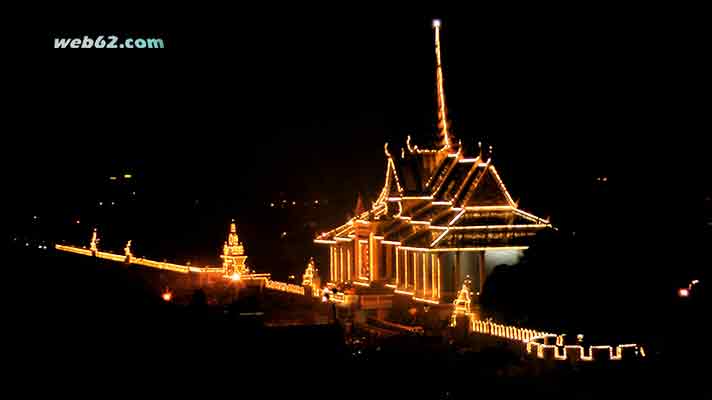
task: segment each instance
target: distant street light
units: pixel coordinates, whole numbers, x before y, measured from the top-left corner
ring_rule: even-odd
[[[689,297],[690,292],[688,288],[680,288],[678,291],[678,296],[684,298]]]
[[[162,294],[162,299],[167,302],[170,302],[172,299],[172,292],[168,291],[167,291]]]

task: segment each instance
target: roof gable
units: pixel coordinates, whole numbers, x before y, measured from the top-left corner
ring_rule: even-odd
[[[463,205],[468,206],[507,206],[511,205],[508,194],[491,167],[485,170],[482,175],[473,186],[466,195],[463,201]]]

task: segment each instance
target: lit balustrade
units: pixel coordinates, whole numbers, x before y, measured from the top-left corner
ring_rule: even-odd
[[[267,279],[265,283],[265,287],[269,289],[290,293],[294,294],[305,295],[305,289],[303,286],[277,281]]]
[[[632,358],[645,357],[645,352],[643,346],[636,344],[623,344],[614,346],[606,345],[592,345],[588,346],[578,345],[564,345],[564,335],[558,335],[530,329],[512,326],[474,319],[472,314],[465,314],[470,320],[471,331],[481,334],[504,338],[510,340],[524,343],[526,353],[539,359],[563,361],[590,361],[603,360],[618,361]]]

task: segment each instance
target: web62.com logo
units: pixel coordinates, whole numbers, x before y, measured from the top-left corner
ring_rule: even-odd
[[[106,36],[100,35],[94,38],[87,36],[80,38],[54,38],[54,48],[94,48],[101,49],[105,48],[109,49],[124,48],[164,48],[164,43],[162,38],[125,38],[123,40],[116,36]]]

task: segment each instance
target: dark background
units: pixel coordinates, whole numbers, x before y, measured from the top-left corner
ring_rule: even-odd
[[[126,240],[133,239],[136,254],[198,264],[215,264],[230,218],[236,218],[252,265],[283,280],[288,273],[302,273],[307,256],[320,254],[310,242],[314,234],[344,221],[361,192],[369,204],[380,190],[385,173],[384,141],[398,150],[409,133],[421,147],[434,139],[436,114],[431,18],[441,17],[446,92],[454,133],[473,154],[477,140],[494,145],[495,163],[511,193],[523,209],[552,220],[562,236],[538,242],[523,266],[498,270],[487,290],[496,312],[509,320],[528,318],[532,326],[651,341],[654,350],[669,349],[668,368],[678,374],[641,375],[640,381],[688,391],[680,376],[703,388],[706,368],[706,317],[710,300],[682,303],[674,291],[696,277],[708,283],[712,183],[707,153],[709,78],[707,14],[696,9],[610,4],[566,6],[477,5],[459,10],[388,8],[363,3],[334,6],[279,5],[221,6],[205,3],[110,2],[27,6],[4,13],[5,39],[2,118],[3,224],[14,244],[62,241],[86,245],[92,228],[99,226],[103,247],[120,253]],[[105,388],[133,390],[137,374],[161,389],[225,388],[210,381],[216,370],[248,376],[283,379],[298,370],[321,372],[310,357],[304,365],[247,362],[241,348],[224,351],[216,337],[232,343],[221,326],[211,330],[189,318],[172,327],[150,313],[149,301],[131,291],[112,269],[86,275],[79,261],[56,262],[53,254],[17,252],[4,258],[6,309],[23,315],[17,324],[8,323],[14,369],[29,378],[53,376],[60,382],[23,388],[78,389],[90,386],[71,367],[74,362],[112,382]],[[101,35],[163,38],[166,50],[54,50],[53,38]],[[469,390],[473,363],[456,366]],[[157,346],[176,331],[175,347]],[[295,335],[284,346],[304,351]],[[404,369],[402,382],[412,382],[412,370]],[[154,365],[161,365],[165,378],[156,379]],[[565,379],[542,384],[553,391]]]
[[[337,225],[353,210],[358,192],[370,203],[381,189],[385,167],[383,142],[398,150],[409,133],[421,147],[433,142],[436,119],[432,18],[441,17],[446,94],[454,133],[474,155],[477,141],[493,145],[495,162],[512,195],[524,209],[546,218],[568,232],[595,229],[605,252],[632,248],[634,254],[649,254],[668,245],[687,254],[703,252],[704,232],[709,232],[710,169],[706,157],[708,71],[704,26],[696,10],[633,6],[519,7],[514,5],[480,6],[457,10],[387,9],[370,5],[334,7],[308,6],[220,7],[209,5],[141,4],[124,3],[51,6],[18,28],[21,51],[11,57],[6,91],[3,168],[6,181],[6,218],[13,234],[37,230],[37,215],[53,240],[86,241],[92,227],[101,226],[105,247],[119,250],[130,237],[139,253],[198,263],[215,263],[229,218],[236,218],[254,265],[278,273],[301,271],[306,257],[319,251],[306,247],[314,233]],[[101,35],[163,38],[167,49],[53,49],[53,38]],[[658,278],[679,268],[666,263],[646,266]],[[288,210],[273,210],[267,204],[284,200],[298,204]],[[278,244],[284,231],[302,251]],[[117,210],[97,209],[98,201],[118,201]],[[134,175],[130,182],[110,183],[108,176]],[[306,206],[319,199],[323,206]]]

